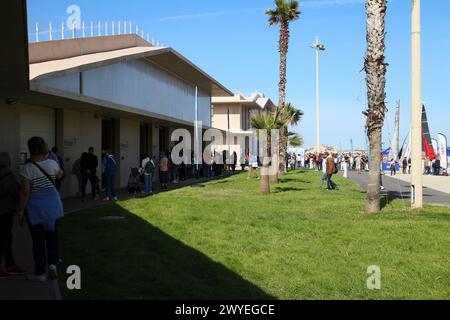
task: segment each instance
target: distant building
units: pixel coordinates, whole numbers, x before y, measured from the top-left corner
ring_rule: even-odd
[[[253,133],[251,122],[253,115],[268,111],[273,111],[276,107],[272,100],[261,93],[255,92],[250,96],[246,96],[238,92],[232,96],[216,96],[212,97],[212,127],[228,132],[232,141],[224,141],[224,146],[216,146],[216,149],[223,150],[227,150],[230,145],[230,152],[236,151],[238,158],[238,166],[243,162],[245,155],[250,149],[250,140],[248,136]],[[243,145],[240,142],[243,136],[248,138],[244,138]]]

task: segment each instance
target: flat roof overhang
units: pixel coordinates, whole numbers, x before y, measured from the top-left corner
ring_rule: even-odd
[[[30,81],[35,80],[55,78],[71,74],[126,61],[141,59],[146,60],[174,74],[188,82],[198,86],[198,87],[214,96],[233,96],[232,92],[173,49],[169,47],[133,47],[119,50],[96,53],[73,57],[30,64]]]

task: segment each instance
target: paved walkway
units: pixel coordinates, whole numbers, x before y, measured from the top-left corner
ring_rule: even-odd
[[[410,199],[410,179],[408,175],[399,175],[395,178],[385,175],[383,178],[383,182],[385,189],[382,193],[382,196],[388,197],[390,199],[403,199],[407,200]],[[428,181],[424,188],[424,203],[429,204],[445,205],[450,206],[450,192],[447,193],[428,187],[432,185],[445,191],[441,184],[430,184]],[[368,173],[364,172],[360,175],[353,171],[349,171],[348,176],[365,190],[367,190],[368,177]],[[443,179],[447,179],[449,177],[442,177]]]
[[[56,300],[61,299],[57,280],[40,283],[34,283],[27,280],[25,276],[18,276],[0,280],[0,300]],[[14,256],[18,265],[26,269],[27,271],[32,272],[34,267],[32,252],[32,243],[28,228],[20,228],[16,219],[13,230],[13,250]],[[83,202],[76,198],[64,199],[64,208],[67,215],[91,207],[109,203],[101,200],[97,201],[89,200]],[[169,191],[174,189],[205,182],[212,179],[220,179],[228,177],[231,174],[226,174],[216,178],[204,178],[182,181],[178,184],[169,184],[169,189],[162,191],[156,186],[154,194],[161,192]],[[126,200],[132,198],[145,197],[142,194],[134,195],[127,194],[125,190],[118,190],[118,194],[119,200]]]

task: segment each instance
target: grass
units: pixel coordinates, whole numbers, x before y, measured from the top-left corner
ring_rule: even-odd
[[[371,216],[363,214],[365,193],[352,182],[336,176],[341,191],[332,192],[318,189],[320,174],[308,171],[296,171],[281,178],[280,184],[272,185],[270,196],[264,197],[258,194],[259,180],[247,180],[245,174],[209,182],[199,186],[182,188],[143,199],[135,199],[95,208],[67,216],[61,224],[60,231],[64,265],[80,265],[82,272],[82,290],[68,291],[65,287],[65,279],[61,279],[62,296],[67,299],[331,299],[450,299],[450,208],[426,206],[422,211],[409,211],[406,203],[397,200],[387,205],[379,215]],[[373,264],[381,268],[381,290],[369,290],[366,285],[367,268]],[[116,215],[122,219],[100,219]]]

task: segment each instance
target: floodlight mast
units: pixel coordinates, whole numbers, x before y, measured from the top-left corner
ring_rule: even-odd
[[[316,36],[316,40],[311,47],[311,48],[315,49],[316,53],[316,152],[318,156],[320,153],[320,145],[321,147],[320,140],[320,106],[319,85],[319,51],[325,51],[325,45],[321,43],[320,44],[319,38],[320,37]]]

